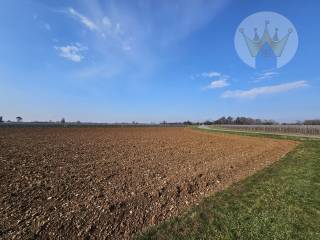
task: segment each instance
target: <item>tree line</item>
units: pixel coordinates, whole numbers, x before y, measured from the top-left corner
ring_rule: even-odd
[[[234,118],[230,116],[228,117],[222,117],[216,120],[210,121],[209,120],[202,122],[194,122],[187,120],[189,121],[179,122],[169,122],[163,121],[159,124],[164,125],[202,125],[200,124],[211,125],[215,124],[218,125],[276,125],[281,124],[273,120],[269,120],[257,119],[246,117],[238,117]],[[306,120],[302,122],[300,121],[293,124],[294,125],[320,125],[320,119],[316,119],[312,120]],[[16,118],[16,122],[23,122],[23,118],[19,116],[17,117]],[[67,123],[66,122],[65,118],[62,118],[59,122],[63,124]],[[5,122],[3,116],[0,116],[0,123],[1,123]],[[281,123],[284,125],[292,125],[292,123]],[[137,124],[139,123],[134,121],[132,124]],[[76,123],[80,124],[82,122],[78,121]],[[11,122],[9,119],[7,122]],[[48,121],[51,122],[53,121]]]
[[[320,120],[305,120],[304,123],[304,125],[320,125]]]
[[[230,117],[222,117],[212,122],[212,124],[221,124],[240,125],[274,125],[278,124],[276,121],[270,120],[255,119],[247,117],[238,117],[234,118],[229,116]]]
[[[270,120],[258,119],[247,117],[238,117],[234,118],[230,116],[228,117],[222,117],[216,120],[211,121],[207,120],[208,121],[203,122],[203,124],[208,125],[258,125],[279,125],[281,124],[273,120]],[[316,120],[312,120],[298,121],[294,123],[282,123],[282,125],[320,125],[320,119],[314,119]],[[202,124],[198,122],[197,123],[193,123],[189,121],[183,123],[186,125],[199,124]]]

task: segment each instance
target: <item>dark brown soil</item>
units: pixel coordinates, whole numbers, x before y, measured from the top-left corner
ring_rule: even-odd
[[[128,239],[136,232],[177,214],[192,205],[197,203],[206,196],[212,194],[270,164],[278,159],[296,146],[296,142],[221,134],[206,133],[194,130],[181,128],[153,128],[106,128],[0,129],[0,239]]]

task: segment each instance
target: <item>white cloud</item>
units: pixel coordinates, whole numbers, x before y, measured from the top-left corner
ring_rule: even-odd
[[[210,78],[214,80],[207,86],[203,88],[204,90],[222,88],[230,85],[228,82],[229,76],[219,72],[214,71],[210,71],[208,72],[204,72],[200,74],[198,74],[194,77],[201,78]]]
[[[59,47],[55,46],[54,48],[58,51],[58,55],[74,62],[81,62],[84,57],[81,54],[81,52],[87,50],[87,48],[77,43],[75,44],[64,46]]]
[[[279,74],[278,72],[270,70],[271,71],[268,71],[260,73],[257,74],[253,82],[259,82],[261,81],[270,79],[274,77]]]
[[[70,14],[78,19],[83,24],[88,28],[91,30],[99,30],[98,26],[91,20],[87,17],[81,14],[72,8],[69,8],[69,12]]]
[[[228,76],[223,74],[219,72],[213,71],[207,71],[209,72],[205,72],[198,74],[192,75],[191,77],[192,79],[199,78],[215,78],[219,77],[224,78],[228,78]]]
[[[226,79],[219,79],[221,80],[212,81],[209,86],[206,87],[206,89],[211,89],[222,88],[228,86],[229,86],[229,84]]]
[[[222,74],[218,72],[210,71],[212,72],[204,72],[200,75],[203,77],[207,77],[209,78],[216,77],[220,77]]]
[[[286,92],[295,89],[302,88],[308,86],[308,85],[307,81],[301,80],[303,81],[298,81],[289,83],[281,84],[277,85],[260,87],[247,90],[241,90],[227,91],[221,96],[224,98],[254,98],[260,95],[272,94],[277,93]]]

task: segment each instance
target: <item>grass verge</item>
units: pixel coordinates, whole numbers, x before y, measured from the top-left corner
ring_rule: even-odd
[[[246,239],[316,239],[320,239],[320,141],[302,138],[250,133],[226,133],[250,136],[260,136],[281,139],[288,139],[301,141],[300,145],[293,151],[277,162],[248,178],[235,184],[227,189],[203,200],[199,205],[192,208],[180,216],[176,217],[149,229],[134,238],[139,239]],[[204,131],[214,131],[212,130],[200,130]]]

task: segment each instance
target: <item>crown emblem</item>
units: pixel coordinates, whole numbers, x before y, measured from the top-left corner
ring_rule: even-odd
[[[269,33],[268,26],[270,22],[266,20],[265,24],[265,28],[262,36],[260,38],[257,32],[259,30],[256,28],[254,28],[254,38],[250,39],[245,33],[243,28],[240,28],[239,30],[243,37],[245,41],[251,56],[255,58],[256,57],[263,46],[263,45],[267,43],[276,57],[281,57],[282,54],[284,50],[290,35],[293,31],[292,28],[288,28],[288,32],[280,41],[279,38],[278,33],[279,29],[275,27],[275,31],[272,39]]]

